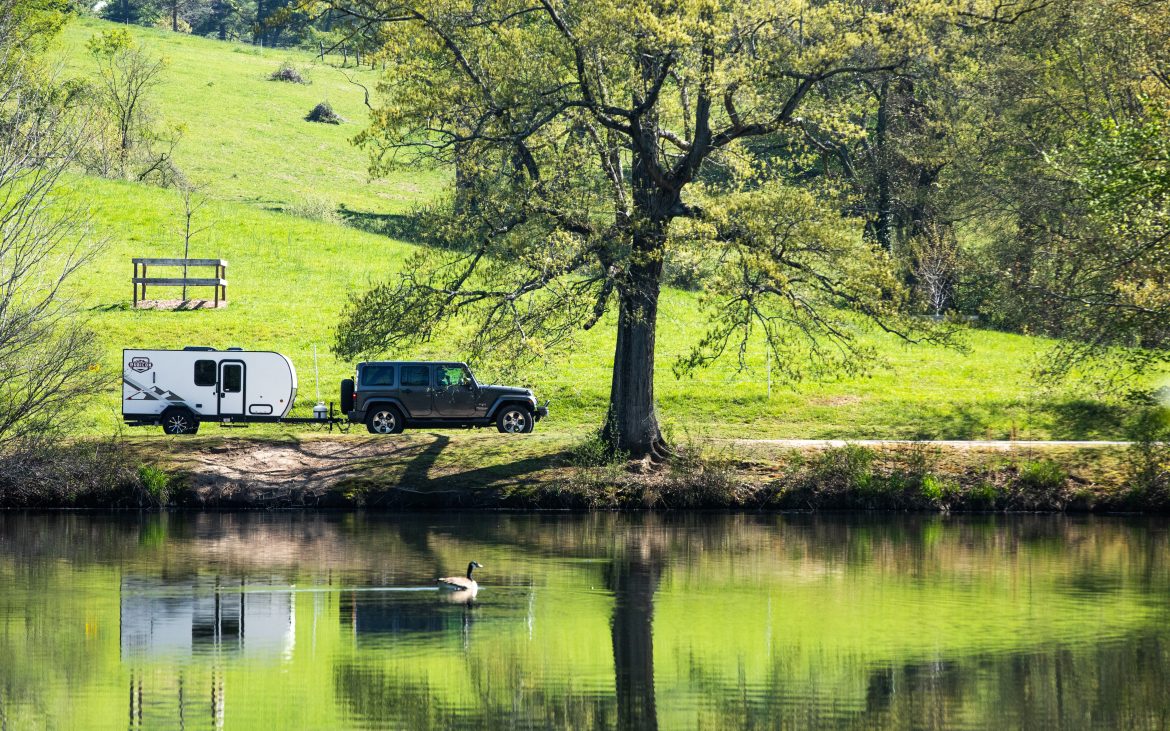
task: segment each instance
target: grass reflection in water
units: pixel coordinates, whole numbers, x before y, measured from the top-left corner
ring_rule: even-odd
[[[595,728],[968,727],[1164,728],[1170,721],[1170,632],[1166,624],[1170,568],[1166,527],[1159,519],[844,517],[792,515],[459,515],[359,516],[205,514],[146,517],[0,514],[0,721],[8,728]],[[433,578],[460,571],[472,554],[487,565],[475,603],[442,604]]]

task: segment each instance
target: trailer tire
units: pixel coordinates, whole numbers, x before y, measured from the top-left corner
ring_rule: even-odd
[[[162,424],[165,433],[171,435],[193,435],[197,433],[199,425],[198,420],[190,410],[183,408],[172,408],[164,412],[162,416]]]
[[[366,423],[368,431],[373,434],[394,434],[401,433],[405,426],[404,418],[399,410],[391,405],[379,405],[368,409]]]

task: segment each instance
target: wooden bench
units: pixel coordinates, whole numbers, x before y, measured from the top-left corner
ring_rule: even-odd
[[[134,272],[132,281],[134,290],[133,299],[136,308],[140,300],[146,300],[146,286],[191,287],[214,287],[214,306],[218,307],[221,300],[226,304],[227,300],[227,288],[226,269],[229,262],[219,259],[148,258],[133,258]],[[214,277],[147,277],[148,267],[213,267],[215,271]]]

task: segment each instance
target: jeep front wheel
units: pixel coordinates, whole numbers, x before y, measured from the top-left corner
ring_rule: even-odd
[[[404,421],[397,409],[392,406],[378,407],[371,410],[367,416],[366,423],[368,431],[374,434],[394,434],[402,432],[404,427]]]
[[[529,433],[533,431],[535,421],[531,411],[521,406],[505,406],[497,416],[497,427],[499,432],[516,434],[523,433]]]

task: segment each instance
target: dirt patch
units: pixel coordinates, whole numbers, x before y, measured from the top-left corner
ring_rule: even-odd
[[[225,308],[228,304],[226,300],[220,300],[217,305],[214,300],[199,299],[175,300],[139,300],[136,307],[138,309],[174,310],[181,311],[189,310]]]
[[[810,399],[808,403],[815,406],[827,406],[836,407],[854,405],[862,401],[862,397],[851,395],[841,395],[835,396]]]
[[[311,503],[319,500],[341,484],[358,476],[363,459],[392,456],[397,449],[394,444],[372,439],[339,441],[321,440],[293,441],[282,443],[258,443],[241,440],[215,445],[204,451],[193,452],[180,460],[189,477],[189,486],[199,501],[206,504],[223,502],[276,503],[300,502]]]

